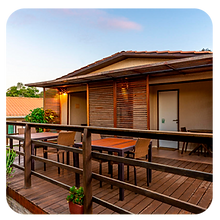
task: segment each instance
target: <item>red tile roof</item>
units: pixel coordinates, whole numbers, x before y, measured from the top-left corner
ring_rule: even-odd
[[[30,113],[30,110],[32,110],[36,108],[43,107],[43,98],[38,98],[20,97],[6,97],[6,116],[25,116]]]

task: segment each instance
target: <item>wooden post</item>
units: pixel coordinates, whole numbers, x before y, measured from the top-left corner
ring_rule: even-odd
[[[114,79],[113,86],[113,96],[114,110],[114,128],[117,128],[117,85],[115,80]]]
[[[147,110],[147,129],[150,130],[150,97],[149,82],[149,75],[147,75],[146,80],[146,96]]]
[[[87,82],[87,126],[91,125],[90,124],[90,115],[89,108],[90,110],[89,103],[89,85]]]
[[[84,198],[84,214],[92,214],[92,177],[91,150],[91,135],[90,131],[86,128],[84,129],[83,144],[83,184],[85,197]]]
[[[30,188],[31,186],[31,127],[27,124],[26,124],[24,137],[24,141],[25,147],[24,146],[25,156],[25,161],[24,165],[25,163],[24,178],[24,182],[25,188]]]

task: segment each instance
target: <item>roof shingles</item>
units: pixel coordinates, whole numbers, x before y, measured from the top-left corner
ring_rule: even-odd
[[[43,98],[38,98],[20,97],[6,97],[6,116],[25,116],[30,113],[30,110],[34,110],[32,109],[43,107]]]

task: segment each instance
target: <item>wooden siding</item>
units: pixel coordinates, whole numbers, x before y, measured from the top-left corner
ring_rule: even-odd
[[[117,127],[120,128],[147,129],[147,116],[146,87],[146,78],[141,78],[137,79],[121,79],[117,81]]]
[[[113,81],[109,81],[105,82],[91,83],[89,85],[89,121],[91,126],[112,127],[114,127],[114,116],[113,95]]]
[[[113,81],[94,83],[89,83],[89,121],[91,126],[113,127],[122,128],[147,129],[147,84],[146,77],[140,77],[142,78],[131,79],[123,78],[113,82]]]

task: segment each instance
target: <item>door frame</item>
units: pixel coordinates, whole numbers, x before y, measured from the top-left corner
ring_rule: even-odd
[[[177,91],[177,120],[178,118],[177,125],[177,131],[179,131],[179,126],[180,122],[179,115],[179,89],[167,89],[163,90],[157,90],[157,130],[159,130],[159,93],[162,92]],[[157,146],[159,149],[159,138],[157,141]],[[179,142],[178,140],[178,145],[177,149],[179,150]]]

